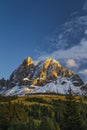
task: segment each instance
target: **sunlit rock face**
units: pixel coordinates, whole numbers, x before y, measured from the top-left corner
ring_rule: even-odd
[[[77,75],[70,70],[68,70],[61,65],[58,61],[52,58],[49,58],[43,61],[38,61],[37,65],[36,63],[35,65],[34,62],[32,59],[33,58],[27,57],[23,62],[11,75],[9,81],[8,87],[12,87],[16,85],[17,83],[20,86],[24,85],[33,86],[42,86],[53,81],[55,81],[59,78],[63,78],[66,77],[68,79],[72,79],[74,85],[75,84],[77,86],[83,84],[83,82],[78,75],[76,76]]]
[[[29,66],[34,64],[34,63],[31,57],[28,57],[24,60],[23,65],[25,66]]]
[[[52,58],[49,58],[45,60],[41,60],[37,62],[37,64],[29,57],[27,57],[17,69],[11,74],[10,78],[6,81],[3,79],[4,80],[0,80],[0,85],[1,87],[0,94],[3,94],[7,96],[12,95],[25,95],[29,93],[42,93],[47,92],[45,93],[52,92],[64,94],[68,93],[68,92],[71,87],[73,94],[82,94],[83,90],[84,92],[84,88],[85,84],[84,83],[79,76],[80,75],[75,74],[72,70],[69,70],[64,67],[56,60]],[[5,86],[5,90],[4,88]]]

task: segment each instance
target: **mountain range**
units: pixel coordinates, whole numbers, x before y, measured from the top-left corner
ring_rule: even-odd
[[[75,73],[71,70],[68,69],[64,67],[56,60],[52,58],[48,58],[45,60],[41,60],[37,62],[34,62],[31,57],[27,57],[17,69],[13,71],[8,80],[5,80],[3,77],[0,81],[0,94],[2,95],[9,96],[18,95],[20,96],[38,93],[53,93],[64,94],[68,94],[70,89],[71,89],[72,94],[77,95],[82,95],[87,94],[87,86],[82,80],[79,75]]]

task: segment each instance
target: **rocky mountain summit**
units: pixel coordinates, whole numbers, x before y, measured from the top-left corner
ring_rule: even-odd
[[[45,60],[39,61],[36,63],[35,64],[31,57],[27,57],[19,67],[14,71],[13,72],[10,77],[7,81],[3,79],[1,80],[0,81],[0,89],[1,87],[0,93],[7,96],[10,95],[25,95],[31,93],[46,93],[51,92],[64,94],[68,93],[68,92],[71,87],[73,95],[74,94],[84,94],[84,91],[86,90],[83,89],[85,85],[81,78],[80,78],[78,74],[76,74],[70,70],[69,70],[65,68],[56,60],[52,58],[49,58]]]

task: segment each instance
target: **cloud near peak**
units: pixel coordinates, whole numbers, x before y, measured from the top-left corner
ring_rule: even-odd
[[[84,69],[79,72],[79,73],[87,76],[87,69]]]
[[[83,38],[82,40],[81,38],[80,44],[68,49],[61,49],[63,50],[54,51],[53,53],[49,54],[48,54],[41,58],[50,57],[51,57],[59,59],[66,60],[71,59],[80,61],[84,59],[87,59],[87,39]]]
[[[69,67],[78,67],[78,65],[75,60],[71,59],[67,60],[66,66]]]

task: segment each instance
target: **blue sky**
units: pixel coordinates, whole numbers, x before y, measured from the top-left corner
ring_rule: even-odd
[[[16,69],[27,56],[30,56],[35,60],[39,58],[41,52],[43,54],[48,52],[51,43],[48,44],[48,42],[46,39],[52,35],[59,26],[64,24],[65,23],[70,20],[73,15],[84,15],[82,14],[87,12],[85,11],[83,11],[83,7],[86,0],[4,0],[0,1],[0,62],[0,78],[3,77],[8,78],[13,70]],[[51,48],[51,51],[53,54],[55,46],[54,48]],[[54,46],[56,45],[53,42]],[[69,43],[68,46],[70,46]],[[82,72],[82,71],[83,70],[79,71]]]

